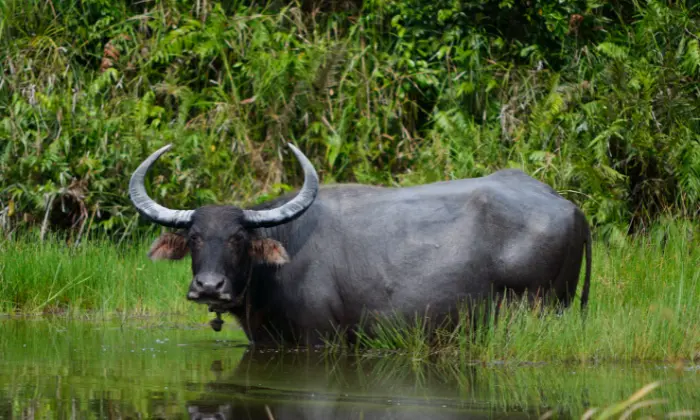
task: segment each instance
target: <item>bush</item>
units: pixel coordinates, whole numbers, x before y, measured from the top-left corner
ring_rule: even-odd
[[[404,1],[368,0],[359,8],[346,6],[333,13],[296,4],[255,4],[160,0],[145,2],[91,0],[59,2],[7,0],[0,8],[0,63],[0,220],[5,228],[43,225],[82,233],[130,234],[140,225],[126,193],[130,173],[146,155],[170,141],[177,146],[158,163],[148,190],[165,206],[188,209],[209,202],[251,203],[301,183],[301,174],[283,144],[294,141],[311,157],[324,181],[404,185],[486,174],[503,167],[520,167],[580,205],[600,232],[620,235],[668,214],[696,218],[700,213],[700,133],[697,119],[700,66],[700,16],[694,3],[562,1]]]

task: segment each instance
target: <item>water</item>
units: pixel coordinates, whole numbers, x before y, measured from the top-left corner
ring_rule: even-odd
[[[645,384],[657,380],[666,382],[649,397],[668,399],[659,413],[682,409],[700,410],[700,368],[693,366],[674,367],[655,363],[593,366],[544,364],[530,365],[437,365],[403,356],[381,357],[333,357],[318,351],[304,352],[248,351],[242,334],[228,323],[220,334],[215,333],[206,325],[151,319],[114,323],[61,320],[21,320],[0,318],[0,419],[21,418],[100,419],[104,418],[289,419],[438,419],[535,418],[552,409],[565,418],[579,417],[589,406],[605,406],[625,399]]]

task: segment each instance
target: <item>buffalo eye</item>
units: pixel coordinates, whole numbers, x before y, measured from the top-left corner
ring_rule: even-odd
[[[242,241],[244,241],[244,236],[239,233],[235,233],[237,234],[231,235],[228,239],[227,244],[231,249],[235,250],[239,248]]]
[[[189,238],[190,247],[195,248],[193,247],[198,247],[202,244],[202,240],[200,235],[196,233],[192,233],[193,234],[190,234],[188,240]]]

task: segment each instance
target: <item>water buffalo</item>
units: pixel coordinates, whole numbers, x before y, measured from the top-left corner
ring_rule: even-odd
[[[418,315],[433,323],[454,319],[463,302],[500,300],[506,291],[530,298],[534,296],[568,307],[575,296],[585,247],[586,273],[580,300],[582,309],[587,305],[590,279],[591,249],[589,225],[580,209],[548,186],[516,169],[501,170],[484,177],[454,180],[401,188],[390,188],[350,184],[319,187],[318,175],[304,153],[289,145],[303,169],[305,180],[301,190],[246,209],[228,205],[211,205],[192,210],[172,210],[159,205],[147,195],[143,180],[151,165],[172,146],[162,147],[141,163],[132,176],[128,193],[139,214],[159,225],[179,229],[160,236],[151,246],[149,258],[177,260],[191,253],[193,277],[186,298],[209,306],[211,311],[233,313],[253,345],[262,346],[323,344],[323,337],[343,330],[350,342],[361,320],[367,333],[381,316],[399,316],[409,320]]]

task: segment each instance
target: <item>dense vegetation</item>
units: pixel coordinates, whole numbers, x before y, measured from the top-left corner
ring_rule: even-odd
[[[403,185],[486,174],[502,167],[520,167],[579,203],[603,236],[619,238],[631,229],[645,228],[662,213],[696,218],[700,207],[700,13],[696,2],[539,0],[389,1],[251,3],[206,1],[5,0],[0,5],[0,223],[5,230],[28,225],[69,230],[74,237],[90,232],[122,238],[140,225],[126,195],[128,176],[142,158],[167,142],[177,145],[159,164],[148,188],[161,203],[178,209],[214,202],[251,203],[300,184],[300,172],[283,144],[294,141],[314,160],[324,181]]]

